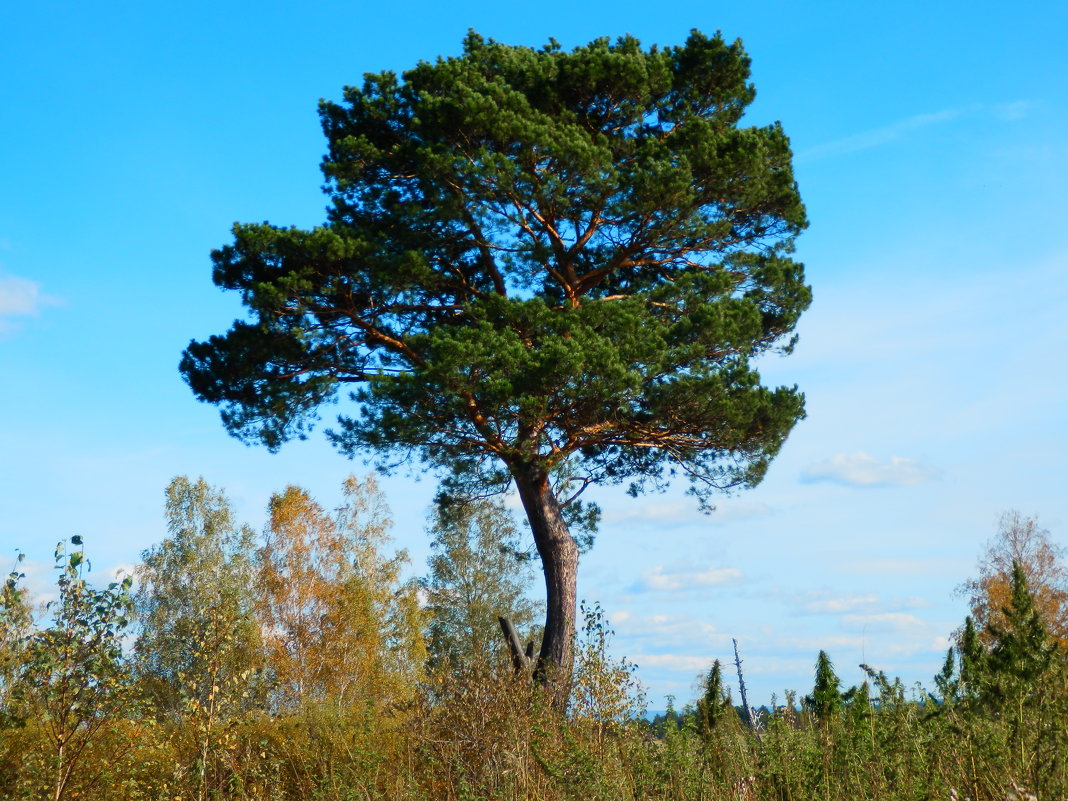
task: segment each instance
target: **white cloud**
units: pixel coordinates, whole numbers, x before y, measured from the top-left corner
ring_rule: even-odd
[[[1034,104],[1030,101],[1022,100],[1000,104],[993,106],[993,111],[996,117],[1004,121],[1012,121],[1021,119],[1026,116]]]
[[[849,575],[866,574],[864,575],[911,577],[935,575],[940,576],[964,576],[971,567],[971,558],[957,557],[881,558],[851,561],[833,567],[835,571]],[[912,595],[908,600],[911,609],[930,605],[930,601]]]
[[[35,314],[41,305],[41,295],[38,283],[17,276],[7,275],[0,277],[0,317]]]
[[[660,667],[675,671],[698,672],[708,671],[714,659],[711,657],[676,654],[636,654],[631,660],[640,667]]]
[[[88,578],[91,583],[103,585],[113,582],[119,582],[127,576],[133,577],[136,572],[137,565],[132,563],[119,563],[108,567],[96,570],[89,574]]]
[[[708,516],[713,523],[723,523],[734,522],[772,514],[773,510],[768,504],[752,502],[719,503]]]
[[[853,487],[878,487],[911,486],[923,483],[932,477],[933,470],[907,457],[893,456],[887,461],[881,462],[866,452],[858,451],[853,453],[840,453],[825,461],[811,465],[802,471],[801,480],[806,483],[825,481]]]
[[[618,625],[630,621],[633,617],[632,611],[622,609],[609,613],[609,620],[612,625]]]
[[[761,503],[740,502],[734,503],[720,503],[708,514],[701,513],[695,500],[674,502],[652,502],[629,508],[617,508],[607,511],[604,516],[605,522],[616,523],[637,522],[663,525],[680,524],[702,521],[719,524],[744,520],[769,514],[773,511],[768,505]]]
[[[631,521],[638,521],[664,523],[680,523],[695,520],[700,516],[695,504],[688,504],[680,502],[671,503],[665,502],[658,503],[653,502],[634,507],[622,509],[616,508],[606,511],[604,515],[605,521],[613,523]]]
[[[821,599],[808,601],[803,606],[804,611],[811,614],[837,614],[853,612],[859,609],[870,609],[879,603],[876,595],[867,595]]]
[[[893,603],[900,608],[911,609],[920,609],[929,608],[933,605],[930,600],[919,596],[910,596],[898,599]]]
[[[626,643],[625,647],[620,645],[627,653],[689,650],[697,640],[705,647],[716,647],[729,646],[732,637],[719,631],[716,626],[687,616],[659,614],[643,615],[632,614],[624,620],[616,621],[611,617],[620,643]]]
[[[11,564],[12,569],[16,572],[22,573],[23,577],[19,583],[22,588],[27,591],[27,598],[31,606],[36,610],[41,610],[48,603],[58,598],[53,568],[53,564],[41,560],[27,559],[23,562]]]
[[[945,652],[950,646],[952,646],[956,644],[954,640],[946,636],[936,636],[931,642],[931,646],[932,650]]]
[[[790,653],[810,655],[814,663],[814,655],[820,650],[825,650],[833,652],[840,652],[852,650],[858,651],[862,649],[865,641],[863,635],[823,635],[814,634],[805,636],[790,636],[780,637],[775,642],[767,641],[754,645],[751,649],[754,654],[767,652],[775,654]]]
[[[800,592],[791,592],[774,589],[760,595],[769,600],[783,602],[796,614],[813,615],[838,615],[863,612],[869,614],[926,608],[931,606],[931,601],[917,596],[897,597],[883,599],[872,593],[860,593],[836,595],[824,590],[811,590]]]
[[[848,136],[810,148],[798,154],[795,161],[802,162],[829,156],[843,155],[876,147],[899,139],[908,133],[934,125],[951,121],[959,117],[966,111],[978,108],[974,106],[966,109],[952,108],[930,113],[917,114],[875,129]]]
[[[1001,121],[1013,121],[1023,118],[1030,110],[1033,104],[1025,99],[1012,102],[991,105],[978,103],[963,107],[949,108],[933,112],[913,115],[877,128],[840,138],[808,149],[798,154],[795,161],[802,162],[828,157],[848,154],[873,148],[901,139],[913,132],[951,122],[967,115],[978,114]]]
[[[19,584],[27,593],[28,601],[39,617],[46,618],[45,605],[59,599],[57,584],[56,564],[34,559],[27,559],[21,562],[12,561],[11,570],[24,574]],[[85,574],[85,578],[91,586],[100,589],[113,582],[119,582],[127,576],[135,576],[136,565],[131,563],[119,563],[107,567],[91,570]]]
[[[31,280],[12,275],[6,275],[0,274],[0,332],[10,328],[9,318],[37,315],[44,306],[56,304],[58,300],[41,292],[39,284]]]
[[[924,621],[914,615],[898,612],[890,612],[874,614],[847,614],[842,617],[842,624],[850,630],[875,631],[892,631],[897,632],[918,631],[927,627]]]
[[[745,665],[744,674],[747,678],[751,676],[772,677],[784,677],[791,680],[799,676],[807,677],[812,674],[815,661],[814,657],[807,655],[803,657],[785,658],[774,656],[769,656]],[[756,697],[750,694],[751,701]],[[807,654],[812,649],[805,649]],[[788,689],[799,689],[796,686]]]
[[[667,572],[662,565],[658,565],[644,572],[640,586],[642,589],[674,591],[704,587],[718,587],[738,584],[742,578],[742,572],[735,568],[710,568],[698,571],[675,571]]]

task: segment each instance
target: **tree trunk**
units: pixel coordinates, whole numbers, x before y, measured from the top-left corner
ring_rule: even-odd
[[[513,469],[513,475],[531,527],[544,572],[546,587],[546,617],[543,639],[534,678],[549,690],[554,708],[561,712],[565,709],[570,695],[574,658],[578,549],[562,516],[560,507],[546,475],[534,469],[522,467]]]
[[[533,658],[533,642],[528,643],[526,652],[510,619],[499,615],[498,620],[512,656],[513,664],[517,674],[525,672]]]

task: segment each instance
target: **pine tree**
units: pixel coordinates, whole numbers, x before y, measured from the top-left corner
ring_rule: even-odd
[[[962,687],[962,681],[958,669],[957,649],[951,646],[947,651],[941,670],[933,677],[938,696],[931,696],[935,701],[945,707],[952,705],[959,697]]]
[[[1053,669],[1064,664],[1058,657],[1059,648],[1057,640],[1053,638],[1037,605],[1023,566],[1014,560],[1010,574],[1010,594],[1008,600],[980,631],[969,615],[958,635],[957,651],[960,663],[958,687],[961,698],[986,711],[996,711],[1005,707],[1011,699],[1033,698]]]
[[[723,489],[756,485],[805,409],[797,387],[765,387],[755,366],[763,354],[791,350],[795,325],[812,299],[800,264],[790,256],[807,219],[793,176],[790,144],[780,125],[743,126],[745,110],[755,95],[743,46],[693,31],[682,46],[645,48],[633,37],[597,40],[568,52],[553,42],[540,49],[504,45],[470,32],[459,56],[420,63],[406,73],[380,72],[345,90],[345,103],[323,102],[320,113],[330,149],[322,165],[332,200],[325,225],[309,230],[260,224],[234,226],[234,242],[213,253],[215,283],[240,294],[250,313],[224,334],[188,346],[180,368],[197,397],[221,405],[224,424],[234,435],[274,448],[306,433],[323,406],[340,393],[352,397],[356,413],[340,417],[330,437],[347,455],[376,451],[387,468],[414,459],[490,492],[513,483],[522,501],[543,567],[548,603],[537,676],[555,682],[554,705],[566,708],[576,626],[579,545],[570,529],[568,508],[587,484],[627,483],[635,493],[685,475],[705,501]]]

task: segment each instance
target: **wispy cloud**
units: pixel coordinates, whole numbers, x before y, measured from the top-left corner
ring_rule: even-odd
[[[9,274],[0,274],[0,334],[13,328],[12,318],[37,315],[43,307],[56,304],[58,300],[43,293],[37,282]]]
[[[808,601],[801,606],[805,612],[811,614],[840,614],[853,612],[863,609],[871,609],[879,606],[879,600],[877,596],[869,594],[867,595],[857,595],[845,597],[834,597]]]
[[[39,560],[28,559],[20,563],[13,560],[10,569],[23,574],[19,585],[26,590],[31,607],[40,611],[49,603],[58,600],[58,590],[56,580],[55,564]],[[119,582],[126,576],[135,576],[137,565],[130,563],[116,563],[108,566],[90,570],[84,577],[92,587],[102,588],[113,582]],[[0,563],[0,567],[8,568],[6,563]]]
[[[1032,104],[1028,101],[1022,100],[999,104],[972,104],[968,106],[943,109],[938,111],[913,115],[874,129],[843,137],[805,150],[797,154],[796,161],[801,162],[848,154],[881,146],[904,138],[917,131],[951,122],[970,114],[983,113],[1002,121],[1018,120],[1027,114]]]
[[[915,615],[899,612],[868,614],[849,614],[842,617],[842,625],[850,630],[856,630],[875,632],[897,632],[920,631],[924,630],[927,624]]]
[[[609,622],[613,625],[617,625],[626,623],[633,619],[633,614],[630,610],[624,609],[609,612]]]
[[[706,521],[713,524],[724,524],[771,514],[773,510],[767,504],[744,502],[719,503],[709,514],[702,513],[695,501],[681,501],[677,502],[648,502],[635,507],[609,510],[605,514],[605,521],[613,523],[654,523],[660,525],[677,525],[701,521]]]
[[[852,487],[887,487],[919,485],[932,477],[934,471],[912,459],[893,455],[888,461],[882,462],[866,452],[858,451],[850,454],[838,454],[825,461],[811,465],[802,471],[801,478],[806,484],[826,481]]]
[[[89,574],[88,578],[90,582],[99,585],[106,585],[112,582],[119,582],[128,577],[135,577],[137,569],[137,564],[131,563],[119,563],[96,570]]]
[[[12,561],[11,569],[24,575],[18,585],[27,592],[27,599],[32,608],[39,611],[43,609],[46,604],[58,598],[53,569],[54,565],[40,560],[28,559],[20,563]],[[3,567],[9,567],[4,562]]]
[[[676,671],[699,672],[707,671],[714,660],[713,657],[678,654],[638,654],[633,657],[633,661],[640,667],[658,667]]]
[[[790,591],[774,588],[759,595],[770,601],[778,601],[789,607],[795,615],[823,615],[830,616],[862,613],[874,614],[926,608],[932,605],[929,600],[915,596],[882,598],[873,593],[846,593],[838,594],[825,590]]]
[[[811,659],[810,665],[814,665],[815,655],[820,650],[826,651],[834,661],[840,675],[862,662],[885,669],[892,658],[912,657],[917,654],[945,652],[945,648],[940,645],[944,638],[933,635],[929,626],[921,621],[917,624],[910,621],[882,621],[881,624],[861,624],[850,628],[854,633],[824,636],[814,635],[806,637],[783,640],[779,653],[794,653],[802,660]]]
[[[0,275],[0,317],[33,314],[37,312],[40,306],[40,292],[38,283],[12,275]]]
[[[684,615],[653,614],[648,616],[628,613],[621,616],[610,613],[609,618],[619,637],[632,644],[627,647],[640,652],[676,652],[693,647],[695,642],[700,642],[703,647],[720,647],[730,643],[731,637],[708,622]]]
[[[860,650],[864,644],[864,637],[858,634],[838,635],[818,635],[814,634],[806,636],[789,636],[781,637],[775,644],[769,643],[764,646],[773,653],[776,649],[781,653],[813,655],[819,650],[838,651]],[[753,647],[752,652],[757,653],[760,649]]]
[[[668,571],[660,564],[643,573],[641,581],[635,589],[642,590],[671,591],[728,586],[738,584],[742,579],[742,572],[735,568],[708,568],[703,570],[691,571],[682,570]]]
[[[629,522],[647,522],[665,524],[675,524],[695,521],[700,515],[695,504],[688,504],[681,502],[649,502],[636,507],[608,509],[604,514],[605,520],[612,523]]]
[[[937,651],[945,651],[951,646],[957,644],[952,638],[942,635],[933,638],[930,643],[931,649]]]
[[[963,557],[952,558],[942,557],[919,557],[915,558],[878,558],[846,562],[832,568],[837,572],[852,575],[865,575],[911,577],[934,575],[942,576],[965,575],[970,568],[970,560]],[[912,609],[930,603],[914,597]]]
[[[1034,105],[1031,101],[1023,100],[999,104],[990,107],[997,118],[1006,121],[1012,121],[1024,118],[1030,111]]]
[[[965,109],[951,108],[931,113],[918,114],[896,121],[884,126],[837,139],[808,149],[798,154],[796,160],[802,162],[832,156],[842,155],[877,147],[899,139],[911,132],[956,119],[961,116]]]

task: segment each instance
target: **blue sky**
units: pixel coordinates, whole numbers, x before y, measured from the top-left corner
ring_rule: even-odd
[[[0,558],[22,549],[41,578],[56,540],[80,532],[99,570],[130,563],[163,535],[162,490],[175,474],[201,475],[227,490],[246,519],[259,527],[269,494],[295,482],[333,503],[345,474],[364,471],[315,438],[272,455],[226,437],[213,408],[198,404],[178,377],[177,360],[187,341],[223,331],[241,309],[210,282],[209,251],[227,241],[234,220],[312,226],[324,216],[316,103],[373,72],[457,52],[467,28],[512,44],[541,45],[552,35],[566,47],[631,32],[647,44],[679,44],[693,27],[744,39],[759,96],[746,119],[758,125],[780,119],[793,142],[798,180],[813,224],[798,243],[815,296],[794,355],[764,364],[766,381],[799,385],[807,394],[809,417],[798,426],[761,488],[723,500],[712,517],[703,517],[680,491],[632,500],[612,491],[599,494],[606,513],[597,544],[581,565],[580,595],[603,603],[616,629],[615,651],[637,661],[655,707],[666,693],[692,699],[695,676],[739,638],[754,701],[789,687],[808,691],[817,650],[828,649],[846,683],[859,681],[862,660],[912,681],[929,682],[965,609],[952,588],[968,577],[1002,510],[1036,514],[1061,544],[1068,540],[1067,453],[1068,247],[1064,240],[1068,154],[1068,7],[1061,3],[666,3],[502,4],[498,3],[74,2],[35,0],[6,9],[0,46]],[[384,482],[396,515],[395,538],[422,571],[427,550],[422,519],[434,482],[397,478]]]

